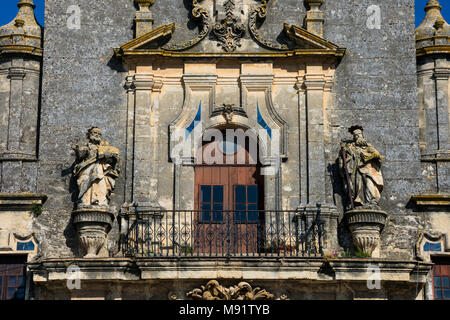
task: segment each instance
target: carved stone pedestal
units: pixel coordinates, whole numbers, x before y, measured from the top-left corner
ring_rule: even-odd
[[[88,258],[101,257],[100,251],[105,244],[107,235],[111,229],[114,219],[114,215],[106,209],[81,209],[79,210],[73,211],[72,216],[73,222],[78,232],[80,247],[80,251],[84,254],[83,258]]]
[[[387,213],[380,210],[359,209],[355,209],[346,212],[347,223],[352,234],[353,242],[356,248],[364,253],[369,255],[372,257],[375,249],[379,246],[380,240],[380,234],[386,222],[387,217]]]

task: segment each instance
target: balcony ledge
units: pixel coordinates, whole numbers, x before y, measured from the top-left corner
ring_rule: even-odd
[[[380,272],[380,280],[388,282],[425,283],[427,275],[433,264],[415,261],[390,260],[380,259],[338,259],[328,260],[320,258],[282,258],[278,259],[256,258],[206,258],[186,257],[182,258],[103,258],[81,259],[48,259],[28,264],[29,269],[33,274],[34,283],[58,282],[68,280],[71,274],[66,271],[69,266],[75,264],[80,268],[79,280],[105,281],[118,280],[127,281],[150,280],[248,279],[257,280],[295,280],[319,282],[333,282],[340,281],[365,282],[373,274],[373,270],[379,268]]]

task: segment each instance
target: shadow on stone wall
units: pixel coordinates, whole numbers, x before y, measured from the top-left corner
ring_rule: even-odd
[[[78,198],[78,189],[77,182],[75,178],[72,174],[76,163],[75,160],[70,166],[65,168],[61,170],[61,177],[66,177],[70,174],[69,187],[69,191],[71,194],[71,200],[73,205],[72,210],[76,209]],[[66,245],[71,251],[74,256],[78,256],[78,244],[77,233],[71,217],[68,224],[64,230],[63,234],[66,240]]]
[[[334,203],[337,207],[340,214],[338,225],[338,238],[339,244],[344,250],[348,250],[352,251],[354,250],[351,233],[347,226],[344,216],[344,212],[345,212],[349,204],[348,196],[345,190],[343,182],[341,177],[339,173],[339,159],[337,158],[334,163],[328,165],[327,169],[330,175],[332,184],[333,194],[333,199]]]

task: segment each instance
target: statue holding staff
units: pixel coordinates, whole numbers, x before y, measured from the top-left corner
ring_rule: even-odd
[[[381,197],[381,193],[384,185],[381,170],[381,163],[383,158],[377,150],[370,144],[366,140],[363,135],[363,128],[360,126],[351,126],[348,130],[353,136],[353,140],[343,141],[340,143],[341,149],[339,160],[340,173],[345,182],[350,204],[352,210],[356,207],[361,207],[369,209],[379,209],[378,203]]]

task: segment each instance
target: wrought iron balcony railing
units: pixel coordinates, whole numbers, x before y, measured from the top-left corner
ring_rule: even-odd
[[[120,249],[125,256],[138,257],[268,257],[303,257],[320,256],[322,252],[322,244],[323,224],[320,218],[320,205],[315,212],[266,210],[262,211],[246,211],[224,210],[198,211],[173,210],[155,211],[122,214],[118,217],[121,228]]]

